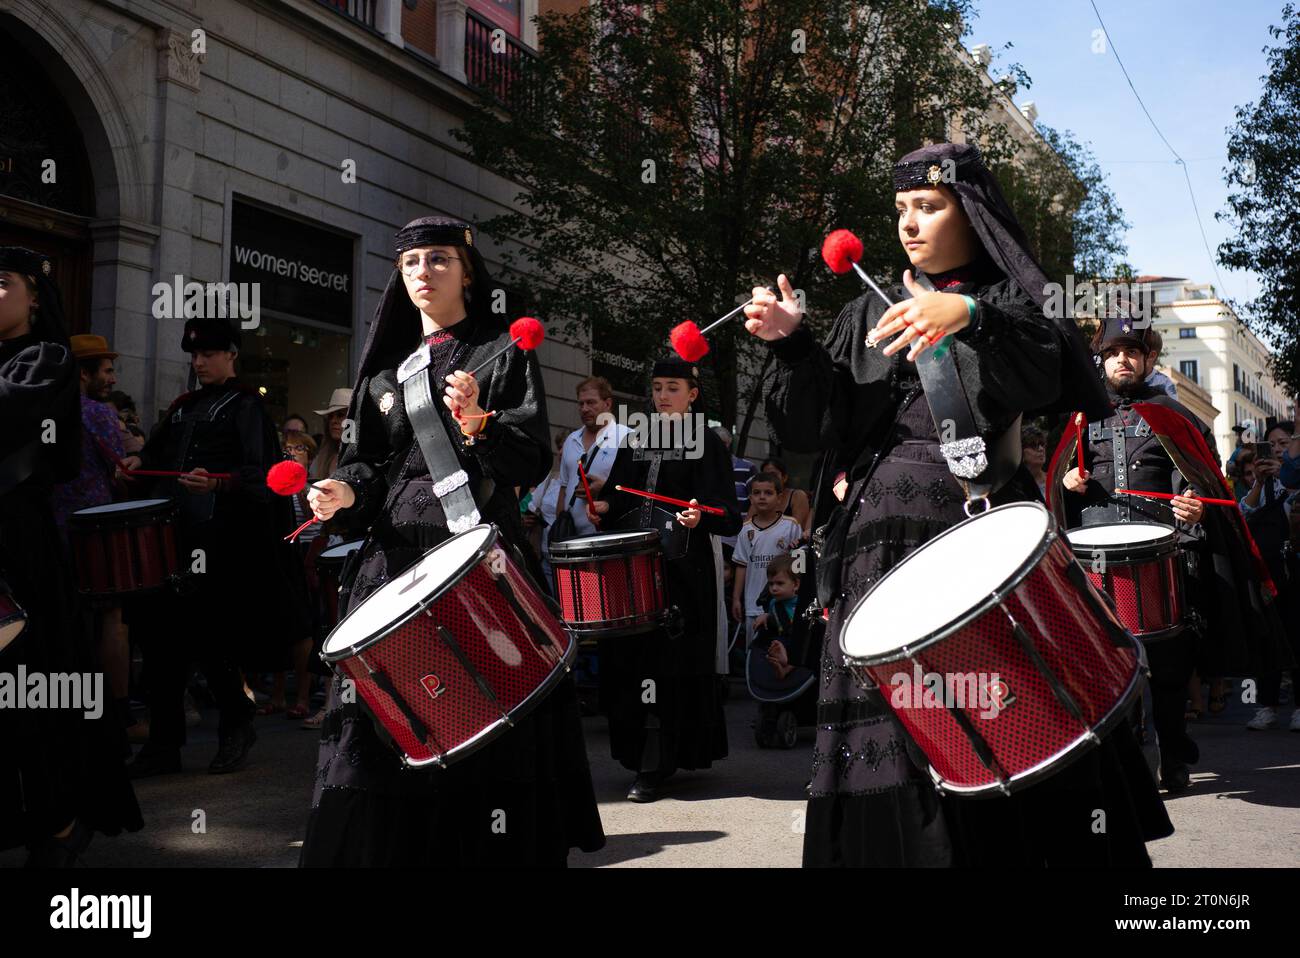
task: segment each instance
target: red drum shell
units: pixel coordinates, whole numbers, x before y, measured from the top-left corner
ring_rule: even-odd
[[[171,500],[144,500],[137,503],[121,503],[79,510],[70,516],[68,526],[79,593],[92,598],[109,598],[165,588],[180,569],[175,533],[176,509]]]
[[[478,526],[442,543],[353,609],[326,639],[321,658],[344,677],[353,680],[361,700],[408,766],[446,765],[465,757],[502,734],[510,725],[528,713],[565,676],[578,646],[552,615],[543,597],[498,544],[495,526]],[[484,536],[469,561],[452,570],[441,567],[438,553],[466,536]],[[390,620],[372,635],[360,637],[357,623],[377,620]],[[370,603],[378,603],[377,609],[360,616]]]
[[[566,627],[582,638],[604,638],[653,632],[666,620],[668,606],[663,554],[658,533],[652,530],[588,536],[553,544],[549,553],[556,595]]]
[[[1139,542],[1110,545],[1070,542],[1076,558],[1085,570],[1093,586],[1111,596],[1114,601],[1120,622],[1141,641],[1150,642],[1178,636],[1185,628],[1185,607],[1182,565],[1173,528],[1169,528],[1169,536],[1154,543]]]
[[[990,599],[910,649],[845,660],[863,686],[875,687],[929,761],[932,779],[943,792],[974,796],[1006,794],[1040,781],[1097,743],[1123,716],[1139,690],[1139,661],[1136,646],[1085,577],[1052,522],[1037,553],[999,590],[1000,602]],[[926,699],[917,681],[928,673],[968,679],[963,684],[967,693],[987,676],[986,697],[951,708]],[[846,634],[871,597],[869,592],[845,621],[842,632]],[[973,734],[987,747],[994,769],[982,760]],[[925,563],[927,545],[903,561]],[[900,693],[893,686],[900,672],[907,680]],[[1062,702],[1057,687],[1072,701],[1079,714]],[[949,570],[935,570],[933,581],[940,582]],[[998,508],[967,521],[978,522]]]

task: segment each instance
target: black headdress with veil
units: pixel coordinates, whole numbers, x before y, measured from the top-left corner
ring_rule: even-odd
[[[394,266],[368,332],[359,367],[359,379],[396,366],[420,344],[422,327],[419,312],[407,293],[400,270]],[[408,250],[431,246],[450,246],[464,248],[472,265],[473,279],[468,289],[467,322],[476,321],[489,316],[493,284],[485,262],[475,243],[474,229],[468,224],[452,217],[427,216],[409,222],[395,236],[395,257]],[[355,416],[359,396],[354,395],[349,417]]]
[[[1048,300],[1048,279],[1029,248],[1028,239],[976,146],[968,144],[938,143],[914,151],[902,157],[894,167],[895,189],[901,191],[945,186],[956,194],[986,253],[998,270],[1014,281],[1041,306]],[[1089,419],[1102,419],[1111,408],[1088,346],[1070,315],[1052,317],[1062,339],[1062,388],[1060,399],[1049,409],[1040,412],[1082,410]]]

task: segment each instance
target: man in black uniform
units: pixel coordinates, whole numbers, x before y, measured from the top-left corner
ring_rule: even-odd
[[[129,608],[131,626],[144,644],[151,716],[150,739],[131,765],[133,777],[180,771],[180,747],[185,743],[184,696],[191,659],[197,659],[220,710],[219,749],[208,770],[213,773],[231,772],[243,765],[256,737],[252,722],[254,706],[245,693],[241,668],[257,667],[252,656],[269,648],[287,649],[285,594],[280,537],[292,529],[288,500],[272,495],[264,482],[269,467],[282,458],[274,429],[257,390],[236,380],[235,361],[240,344],[240,333],[225,319],[190,319],[184,327],[182,348],[190,354],[199,388],[177,398],[160,421],[140,455],[123,460],[127,469],[180,470],[186,476],[137,481],[139,497],[173,498],[179,506],[178,541],[182,580],[175,589],[140,597]]]
[[[1168,406],[1189,420],[1213,449],[1213,438],[1208,428],[1180,403],[1145,382],[1150,364],[1154,359],[1149,327],[1142,328],[1130,318],[1105,320],[1092,343],[1101,366],[1114,413],[1101,422],[1088,423],[1086,462],[1064,474],[1063,485],[1072,494],[1064,499],[1069,526],[1124,522],[1158,523],[1181,528],[1184,546],[1199,542],[1206,505],[1195,498],[1166,449],[1142,417],[1132,407],[1135,402]],[[1154,727],[1159,741],[1162,785],[1173,793],[1187,788],[1191,779],[1186,764],[1196,762],[1200,751],[1187,734],[1184,709],[1187,685],[1195,665],[1195,645],[1189,633],[1145,644],[1150,669]],[[1145,499],[1113,493],[1117,487],[1176,495],[1172,500]],[[1215,496],[1214,490],[1196,490],[1197,494]],[[1188,598],[1196,605],[1195,590],[1188,589]]]

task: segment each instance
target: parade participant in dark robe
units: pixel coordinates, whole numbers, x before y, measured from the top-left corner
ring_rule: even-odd
[[[124,764],[125,736],[87,631],[79,627],[70,565],[56,527],[52,503],[53,486],[78,476],[81,450],[78,372],[63,324],[58,291],[50,277],[51,260],[29,249],[0,247],[0,423],[0,596],[5,619],[20,605],[28,614],[24,629],[0,647],[0,679],[9,687],[0,697],[0,850],[27,845],[29,866],[62,867],[74,865],[97,831],[110,835],[141,829],[143,822]],[[88,680],[81,704],[42,702],[43,707],[18,707],[12,697],[29,695],[34,676],[43,676],[49,698],[60,675],[79,675]]]
[[[735,491],[732,460],[721,440],[705,424],[699,393],[698,367],[675,357],[658,361],[653,368],[652,407],[657,416],[639,449],[626,438],[593,506],[603,531],[657,528],[665,544],[668,605],[676,607],[678,618],[655,632],[603,641],[599,650],[600,708],[608,715],[612,756],[636,775],[627,798],[642,803],[658,799],[663,781],[679,769],[705,769],[728,754],[725,720],[716,674],[719,603],[711,536],[736,535],[742,522]],[[618,484],[724,510],[720,515],[693,508],[680,509],[617,490]]]
[[[924,758],[909,740],[878,690],[865,690],[844,666],[840,634],[844,618],[866,592],[915,549],[964,519],[964,491],[947,466],[914,360],[939,341],[951,349],[981,437],[991,438],[1018,426],[1021,413],[1073,404],[1100,414],[1106,403],[1086,346],[1068,318],[1054,323],[1044,316],[1045,278],[1028,250],[1023,232],[974,146],[937,144],[905,156],[894,169],[899,238],[912,264],[935,288],[928,293],[906,272],[903,286],[887,289],[893,308],[871,292],[846,305],[822,344],[801,321],[788,280],[779,278],[784,300],[758,287],[747,313],[747,330],[768,342],[779,362],[767,416],[785,446],[797,451],[829,450],[837,467],[846,468],[844,510],[835,510],[844,540],[827,539],[817,568],[831,611],[822,663],[817,737],[805,830],[805,866],[986,864],[994,860],[1001,866],[1150,865],[1143,842],[1173,831],[1130,729],[1126,725],[1054,776],[1003,799],[940,798],[923,770]],[[1036,489],[1024,466],[992,498],[993,504],[1036,499]],[[1108,815],[1105,835],[1090,828],[1096,808]]]
[[[291,504],[266,488],[266,471],[283,457],[274,425],[257,389],[237,379],[235,365],[241,340],[238,328],[223,318],[197,318],[186,321],[181,346],[190,355],[199,388],[177,398],[163,415],[140,454],[123,460],[124,468],[182,472],[181,477],[138,477],[131,482],[133,498],[173,498],[179,509],[177,537],[182,580],[176,587],[126,600],[125,616],[144,651],[149,677],[150,735],[130,767],[134,777],[179,772],[186,735],[184,696],[192,661],[197,660],[220,710],[218,751],[207,769],[216,774],[241,768],[256,737],[253,725],[254,706],[244,691],[243,672],[287,668],[289,644],[309,627],[290,589],[290,546],[281,539],[293,528]]]
[[[1124,316],[1105,319],[1094,337],[1093,348],[1103,371],[1113,412],[1103,419],[1089,421],[1084,439],[1085,463],[1069,469],[1058,481],[1068,493],[1058,503],[1068,527],[1119,522],[1142,522],[1176,526],[1182,533],[1182,548],[1191,558],[1183,595],[1197,614],[1182,635],[1144,643],[1151,673],[1153,717],[1161,758],[1161,783],[1172,792],[1185,790],[1191,781],[1187,765],[1198,761],[1199,749],[1187,734],[1185,712],[1186,689],[1202,648],[1220,645],[1268,647],[1275,628],[1267,611],[1243,619],[1255,574],[1245,553],[1249,547],[1231,527],[1219,506],[1207,505],[1194,496],[1226,497],[1226,487],[1201,486],[1184,478],[1161,437],[1133,405],[1147,403],[1167,408],[1184,418],[1201,437],[1207,450],[1215,449],[1212,430],[1181,404],[1144,378],[1155,357],[1149,329]],[[1117,487],[1175,496],[1171,501],[1114,494]],[[1075,429],[1067,426],[1061,450],[1075,451]],[[1216,567],[1229,575],[1226,591],[1218,585]],[[1123,460],[1117,459],[1117,445],[1123,450]],[[1058,459],[1058,473],[1067,464]]]
[[[426,370],[434,396],[441,394],[440,423],[466,477],[482,521],[494,523],[522,566],[540,582],[538,560],[526,548],[515,487],[531,488],[546,475],[551,463],[551,443],[540,367],[535,354],[514,348],[505,322],[490,310],[493,286],[468,224],[446,217],[425,217],[408,224],[396,236],[397,259],[368,335],[346,423],[354,430],[331,478],[315,482],[308,495],[317,517],[365,536],[365,543],[342,572],[341,616],[356,608],[381,586],[453,534],[434,484],[449,477],[431,476],[407,410],[397,370],[414,350],[429,350]],[[301,866],[564,866],[571,847],[593,852],[604,845],[584,744],[575,687],[567,676],[529,713],[488,745],[442,769],[404,769],[396,753],[380,739],[370,715],[345,695],[338,676],[331,685],[322,732],[311,811],[301,857]],[[502,834],[491,826],[502,812],[509,825]],[[466,373],[500,351],[500,356],[473,375]]]

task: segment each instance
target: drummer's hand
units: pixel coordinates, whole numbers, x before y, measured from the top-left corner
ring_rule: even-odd
[[[119,467],[116,472],[116,476],[128,479],[134,478],[125,474],[127,473],[142,468],[142,458],[132,455],[123,458]]]
[[[349,508],[355,503],[355,492],[348,483],[331,479],[324,479],[313,484],[307,491],[307,499],[315,517],[321,521],[328,521],[338,510]]]
[[[848,483],[846,474],[842,472],[837,476],[832,488],[833,493],[840,502],[843,502],[848,490]]]
[[[1086,485],[1089,478],[1089,474],[1086,469],[1081,469],[1077,467],[1068,471],[1063,478],[1063,485],[1069,491],[1082,494],[1085,490]]]
[[[696,507],[699,501],[694,498],[690,500],[691,507],[676,513],[676,519],[680,524],[689,529],[695,528],[700,522],[702,515],[702,511]]]
[[[187,474],[183,474],[178,477],[178,482],[188,491],[195,494],[204,494],[213,492],[218,488],[219,479],[209,477],[207,470],[200,466]]]
[[[599,496],[603,488],[604,483],[604,479],[595,478],[588,476],[588,483],[592,496]]]
[[[587,503],[588,516],[594,524],[599,525],[602,516],[608,513],[610,505],[607,501],[599,500]]]
[[[446,377],[447,386],[445,391],[444,402],[454,413],[459,412],[458,418],[481,416],[484,411],[478,406],[479,392],[479,384],[472,374],[458,370]],[[470,425],[476,425],[478,420],[470,418]]]
[[[1199,522],[1204,513],[1204,503],[1197,499],[1182,495],[1177,495],[1170,501],[1175,515],[1179,520],[1191,524]]]
[[[887,309],[868,336],[868,341],[876,343],[901,333],[883,349],[883,355],[890,356],[912,343],[907,359],[912,362],[927,348],[936,344],[945,336],[965,328],[970,324],[970,314],[965,298],[958,294],[926,291],[914,282],[912,272],[908,270],[903,273],[903,284],[912,294],[912,298],[897,303]]]
[[[781,273],[778,277],[778,287],[783,298],[778,301],[777,295],[763,287],[754,287],[752,291],[753,302],[743,308],[746,319],[744,325],[748,332],[763,340],[777,340],[786,337],[797,329],[802,319],[795,294],[786,275]]]

